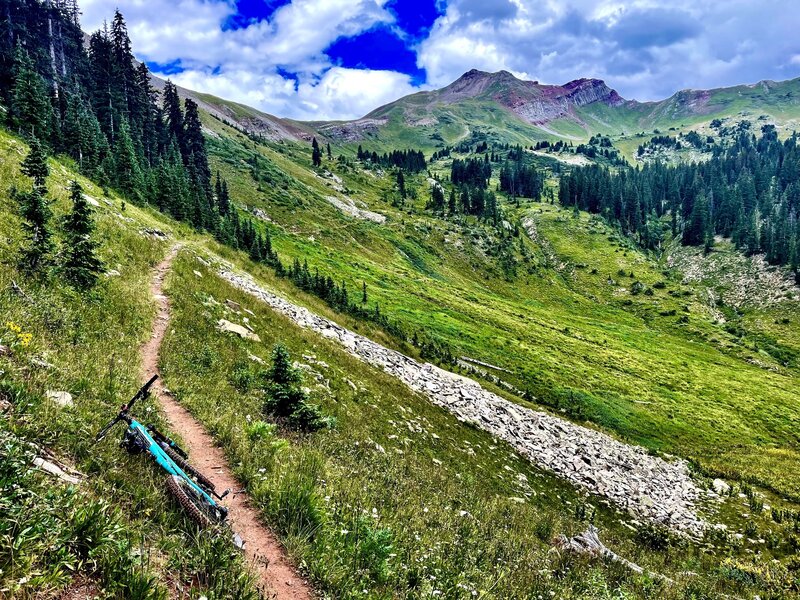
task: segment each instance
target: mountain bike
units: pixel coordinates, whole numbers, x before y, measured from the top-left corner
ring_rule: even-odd
[[[136,402],[149,396],[149,391],[158,376],[154,375],[129,401],[120,408],[120,412],[96,436],[95,443],[100,442],[117,423],[124,421],[128,425],[119,445],[132,454],[148,453],[151,457],[167,474],[165,482],[168,491],[194,522],[203,527],[225,522],[228,511],[220,502],[231,490],[227,490],[220,495],[216,493],[214,484],[189,463],[187,453],[172,440],[160,432],[152,425],[143,425],[131,416],[130,412]]]

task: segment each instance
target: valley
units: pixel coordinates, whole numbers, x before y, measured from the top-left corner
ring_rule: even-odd
[[[305,586],[325,598],[636,598],[797,597],[800,512],[800,288],[797,283],[798,238],[795,80],[680,93],[660,102],[627,101],[602,81],[589,79],[546,85],[473,69],[448,86],[403,97],[354,121],[293,121],[159,80],[130,57],[114,64],[131,68],[127,100],[95,84],[96,68],[70,94],[63,110],[21,92],[49,84],[47,53],[27,60],[18,49],[0,142],[0,423],[0,596],[58,598],[82,588],[110,598],[307,598]],[[242,553],[226,527],[200,529],[166,496],[160,472],[94,434],[136,388],[143,372],[160,371],[164,388],[136,409],[179,440],[188,423],[205,431],[191,458],[212,477],[242,485],[232,528],[246,541]],[[70,45],[61,61],[76,71],[131,43],[118,12],[112,36],[92,36],[88,52]],[[639,566],[569,550],[566,541],[594,527],[612,552]],[[77,483],[65,484],[30,466],[34,456],[54,456],[81,474]],[[242,514],[274,535],[268,561],[241,526]],[[39,109],[49,113],[50,137],[27,133]],[[295,401],[294,412],[278,412],[285,396]],[[143,364],[139,347],[154,346]]]

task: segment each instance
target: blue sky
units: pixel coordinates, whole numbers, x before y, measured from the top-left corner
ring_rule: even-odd
[[[781,0],[551,0],[81,0],[84,29],[93,30],[118,7],[126,17],[137,56],[150,64],[152,70],[185,86],[249,104],[270,113],[300,119],[354,119],[402,95],[446,85],[471,68],[493,71],[505,69],[520,77],[556,84],[580,77],[600,77],[626,97],[644,100],[661,99],[680,89],[715,87],[800,76],[800,4]]]

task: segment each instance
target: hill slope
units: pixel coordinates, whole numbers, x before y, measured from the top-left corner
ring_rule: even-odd
[[[763,115],[787,129],[795,128],[800,116],[800,79],[781,82],[763,81],[756,84],[709,90],[683,90],[660,102],[639,102],[622,98],[602,80],[580,79],[560,86],[520,80],[507,72],[488,73],[472,70],[442,89],[410,95],[376,109],[361,119],[347,122],[310,123],[319,133],[341,142],[365,141],[400,147],[407,145],[429,148],[455,143],[476,134],[503,142],[528,144],[539,139],[585,140],[598,133],[614,136],[626,136],[642,131],[674,128],[681,130],[719,118],[750,115],[751,119]]]

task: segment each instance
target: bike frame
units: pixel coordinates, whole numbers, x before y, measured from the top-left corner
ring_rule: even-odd
[[[128,429],[136,434],[149,445],[144,450],[151,454],[157,463],[166,471],[170,474],[179,476],[189,484],[194,492],[207,501],[212,506],[220,509],[226,512],[217,502],[190,477],[167,455],[145,426],[131,417],[128,421]]]

